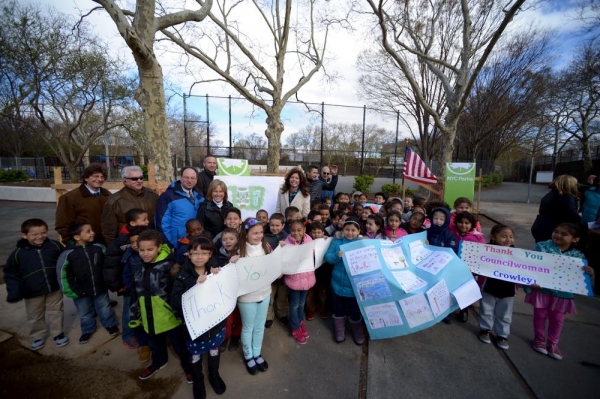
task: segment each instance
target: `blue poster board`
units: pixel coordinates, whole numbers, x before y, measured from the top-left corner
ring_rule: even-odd
[[[383,339],[405,335],[431,327],[459,308],[459,301],[463,308],[479,299],[480,293],[468,267],[451,249],[431,246],[426,244],[426,232],[403,237],[395,243],[383,240],[361,240],[341,246],[344,264],[370,335],[371,339]]]

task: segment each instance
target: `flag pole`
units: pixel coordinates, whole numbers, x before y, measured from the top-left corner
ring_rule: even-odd
[[[403,173],[402,180],[402,191],[401,195],[402,201],[405,201],[406,186],[405,185],[405,177]]]

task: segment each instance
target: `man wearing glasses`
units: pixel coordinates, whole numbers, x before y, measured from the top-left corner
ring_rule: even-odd
[[[179,239],[186,237],[186,222],[190,219],[195,218],[201,203],[204,202],[204,195],[196,187],[198,177],[195,169],[191,166],[183,166],[180,180],[174,182],[160,195],[156,211],[155,224],[158,231],[162,232],[172,247],[177,248]]]
[[[321,169],[321,173],[319,176],[319,180],[326,184],[332,183],[332,179],[331,170],[329,166],[325,166]],[[323,189],[321,195],[320,199],[324,202],[325,198],[329,198],[333,199],[335,195],[335,190],[329,190]]]
[[[337,166],[333,165],[329,168],[332,174],[331,176],[331,181],[328,183],[324,182],[319,179],[319,170],[317,166],[311,165],[307,168],[306,176],[308,180],[309,186],[309,190],[311,201],[317,199],[321,199],[322,190],[326,190],[331,191],[335,190],[338,180],[337,174],[338,170]]]
[[[127,166],[122,169],[121,174],[123,181],[124,187],[109,198],[104,207],[102,217],[102,230],[107,246],[116,237],[119,231],[126,223],[125,215],[131,208],[140,208],[146,211],[150,222],[149,227],[154,228],[153,224],[158,198],[158,194],[151,189],[143,186],[143,172],[139,166]]]

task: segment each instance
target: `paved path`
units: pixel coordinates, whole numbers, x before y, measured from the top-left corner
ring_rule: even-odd
[[[600,363],[600,297],[576,297],[578,313],[567,317],[561,340],[564,360],[559,362],[534,352],[530,347],[532,332],[532,308],[524,303],[521,292],[516,301],[509,351],[504,351],[477,341],[476,305],[471,311],[469,323],[439,324],[429,329],[400,338],[372,341],[362,347],[355,346],[350,337],[343,344],[335,344],[331,337],[331,323],[318,318],[308,323],[311,334],[307,345],[296,345],[285,328],[276,323],[265,335],[263,354],[270,364],[269,372],[252,377],[245,372],[240,353],[228,352],[222,357],[221,370],[228,387],[222,398],[263,398],[269,394],[282,398],[482,398],[524,398],[528,397],[551,398],[600,398],[600,369],[582,365],[582,361]],[[501,188],[485,191],[482,212],[496,221],[508,224],[517,231],[517,246],[531,249],[533,241],[528,230],[537,213],[537,201],[546,193],[545,187],[533,186],[532,198],[536,198],[536,203],[526,204],[527,184],[504,184]],[[40,352],[44,355],[57,355],[69,358],[84,356],[97,364],[120,369],[132,377],[140,367],[135,352],[124,349],[119,339],[109,340],[105,331],[99,331],[88,345],[75,345],[80,330],[71,300],[65,300],[66,323],[72,343],[59,351],[49,344]],[[20,222],[27,217],[43,217],[53,226],[54,207],[50,204],[33,204],[1,202],[0,213],[3,227],[0,231],[0,254],[3,260],[17,238]],[[5,285],[0,285],[0,329],[23,335],[24,308],[5,303]],[[181,384],[175,398],[191,398],[191,386],[183,382],[183,376],[172,353],[172,362],[155,377],[181,376]],[[494,221],[481,217],[484,233],[488,233]],[[208,398],[217,398],[214,392],[208,387]]]

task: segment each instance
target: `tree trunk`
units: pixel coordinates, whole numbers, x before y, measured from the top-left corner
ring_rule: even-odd
[[[273,110],[272,112],[267,114],[266,122],[267,124],[267,129],[265,133],[268,140],[267,163],[267,173],[278,173],[280,157],[281,139],[281,135],[284,130],[284,126],[281,121],[280,110]]]
[[[589,142],[589,137],[586,135],[584,135],[584,140],[581,141],[582,143],[583,162],[584,170],[586,174],[586,176],[593,173],[593,164]]]
[[[168,182],[172,181],[173,173],[171,158],[166,110],[166,102],[164,92],[164,84],[161,66],[155,58],[153,64],[145,68],[138,63],[138,67],[140,79],[139,86],[135,94],[136,101],[141,106],[144,118],[144,132],[150,147],[150,152],[148,161],[154,163],[156,168],[156,179],[160,182]]]
[[[70,162],[64,162],[65,166],[65,167],[69,173],[70,182],[73,183],[77,183],[79,182],[79,178],[76,165]]]

